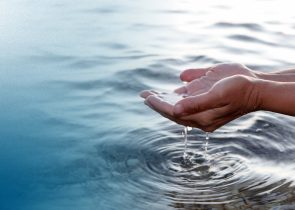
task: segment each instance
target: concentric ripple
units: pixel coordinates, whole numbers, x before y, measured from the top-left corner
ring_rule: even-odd
[[[226,137],[223,133],[223,139],[211,137],[207,153],[205,153],[205,133],[194,131],[189,136],[189,148],[188,153],[190,160],[183,160],[183,145],[181,133],[181,128],[173,128],[168,131],[160,133],[151,133],[142,139],[137,139],[141,147],[140,151],[130,151],[122,153],[117,159],[123,161],[122,164],[115,163],[112,161],[108,163],[113,166],[111,170],[118,170],[121,175],[123,172],[122,167],[128,171],[128,193],[138,193],[136,194],[147,193],[150,195],[157,195],[162,198],[158,202],[166,202],[164,205],[182,209],[268,209],[276,205],[288,204],[295,199],[295,189],[289,176],[277,176],[281,173],[275,165],[272,166],[273,170],[270,174],[259,171],[264,169],[269,161],[261,159],[251,159],[252,151],[242,148],[237,144],[227,141]],[[142,175],[139,180],[138,174]],[[137,173],[133,177],[132,173]],[[121,166],[116,168],[114,165]],[[295,172],[292,168],[291,173]],[[142,201],[146,201],[145,197]]]

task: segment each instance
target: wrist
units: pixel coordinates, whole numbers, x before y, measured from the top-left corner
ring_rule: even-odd
[[[252,78],[250,81],[250,87],[249,104],[251,104],[249,108],[250,108],[250,111],[258,111],[263,109],[264,92],[265,84],[266,81],[262,79],[256,78]]]
[[[281,95],[283,90],[281,88],[284,83],[273,81],[261,79],[257,79],[255,82],[256,89],[258,94],[257,105],[257,110],[274,111],[272,110],[275,103],[276,104],[280,101],[277,101],[278,97],[278,95]]]
[[[272,81],[281,82],[294,82],[295,80],[295,74],[293,73],[285,73],[283,74],[279,72],[266,73],[262,72],[255,71],[253,73],[257,79]]]
[[[255,99],[255,103],[256,108],[255,111],[263,110],[264,106],[264,103],[265,95],[264,91],[267,87],[267,81],[263,79],[262,80],[261,77],[259,79],[255,79],[253,83],[254,86],[253,91],[254,91],[256,96]]]

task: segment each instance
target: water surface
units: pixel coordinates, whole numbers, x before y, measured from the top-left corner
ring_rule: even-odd
[[[195,129],[189,132],[188,153],[193,159],[193,165],[183,165],[181,161],[184,145],[181,133],[183,128],[161,117],[144,106],[137,93],[144,89],[155,89],[169,91],[182,84],[177,77],[184,68],[204,66],[230,61],[243,63],[254,69],[267,72],[292,66],[294,62],[295,30],[293,9],[288,2],[275,0],[253,1],[209,1],[202,3],[191,0],[162,2],[145,0],[141,1],[65,0],[60,1],[6,0],[0,2],[0,97],[0,131],[1,135],[0,152],[0,208],[5,210],[98,209],[104,210],[147,209],[163,210],[182,209],[295,209],[294,173],[295,144],[294,133],[295,120],[291,117],[265,112],[258,112],[242,117],[211,134],[206,157],[204,157],[204,147],[205,133]]]

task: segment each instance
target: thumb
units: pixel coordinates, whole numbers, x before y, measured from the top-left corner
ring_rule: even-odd
[[[183,81],[190,82],[195,79],[199,78],[206,75],[206,74],[209,69],[210,68],[199,68],[197,69],[188,69],[183,71],[180,75],[180,79]]]
[[[185,116],[187,115],[194,114],[217,107],[220,101],[218,97],[215,93],[209,91],[209,92],[195,96],[187,97],[183,99],[176,103],[173,110],[174,116],[179,117]]]

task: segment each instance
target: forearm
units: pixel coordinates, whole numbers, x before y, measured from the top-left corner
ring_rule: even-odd
[[[282,70],[273,72],[271,73],[278,74],[287,74],[285,75],[291,74],[295,74],[295,69],[293,68],[289,68],[291,69]]]
[[[259,110],[271,111],[274,112],[295,116],[295,82],[278,82],[262,80],[258,80],[257,85],[258,90],[259,94],[258,105]]]
[[[287,69],[289,70],[284,70],[267,73],[261,72],[254,72],[257,78],[267,80],[281,82],[295,82],[295,69]]]

